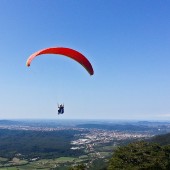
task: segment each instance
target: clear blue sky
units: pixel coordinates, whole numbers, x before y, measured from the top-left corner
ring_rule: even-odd
[[[170,9],[170,0],[164,0],[87,0],[26,0],[0,0],[0,119],[36,118],[61,119],[141,119],[170,120]],[[25,65],[27,59],[31,54],[40,49],[57,46],[69,47],[77,50],[84,54],[91,62],[94,68],[95,76],[90,76],[83,67],[76,62],[62,56],[48,55],[39,57],[34,60],[30,68]],[[57,103],[64,102],[65,106],[65,114],[57,116]]]

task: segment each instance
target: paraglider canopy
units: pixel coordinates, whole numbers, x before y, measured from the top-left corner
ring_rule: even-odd
[[[95,74],[94,73],[93,68],[90,62],[89,61],[84,55],[77,51],[70,48],[60,47],[52,47],[50,48],[46,48],[36,52],[31,55],[28,59],[26,63],[27,66],[29,67],[33,59],[38,56],[44,54],[56,54],[63,55],[72,59],[76,61],[82,65],[88,72],[91,75]]]

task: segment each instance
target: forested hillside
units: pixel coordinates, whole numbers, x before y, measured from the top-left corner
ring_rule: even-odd
[[[47,132],[43,131],[29,131],[19,130],[21,131],[13,130],[7,130],[3,129],[5,130],[0,130],[0,156],[4,157],[11,158],[18,154],[22,155],[22,157],[27,158],[25,157],[32,158],[30,157],[50,158],[64,156],[73,156],[81,154],[81,150],[78,152],[71,150],[70,151],[71,146],[70,141],[73,140],[75,134],[81,133],[79,131],[69,130],[64,130]]]
[[[121,169],[130,170],[134,169],[135,170],[169,170],[170,168],[170,133],[168,133],[168,134],[156,136],[146,141],[142,141],[131,143],[125,146],[118,147],[114,152],[112,157],[109,162],[108,169],[109,170],[117,170]]]
[[[166,145],[170,144],[170,133],[162,135],[158,135],[154,137],[147,141],[158,143],[161,145]]]

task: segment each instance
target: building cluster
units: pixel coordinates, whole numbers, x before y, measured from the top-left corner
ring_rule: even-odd
[[[96,129],[92,129],[87,133],[86,133],[79,135],[76,136],[77,139],[73,141],[71,141],[72,147],[71,149],[80,149],[85,148],[89,151],[92,151],[94,146],[98,145],[99,144],[109,143],[111,142],[124,140],[133,139],[142,139],[146,138],[151,137],[151,135],[147,133],[146,134],[137,132],[125,132],[104,130]]]

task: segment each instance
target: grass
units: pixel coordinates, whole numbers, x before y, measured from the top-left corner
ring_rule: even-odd
[[[78,158],[70,157],[62,157],[55,159],[55,160],[60,163],[61,161],[61,163],[66,162],[73,162],[79,160]]]
[[[3,162],[9,160],[6,158],[0,157],[0,162]]]
[[[18,170],[18,168],[16,167],[8,167],[4,168],[0,168],[0,170]]]
[[[104,151],[113,152],[113,150],[117,147],[113,146],[101,146],[103,147],[99,147],[98,146],[97,151]]]
[[[69,166],[74,163],[79,163],[83,161],[84,161],[84,159],[73,157],[59,157],[61,158],[51,159],[42,159],[37,161],[29,162],[22,160],[21,160],[17,158],[13,158],[13,160],[9,162],[8,163],[8,167],[4,167],[0,168],[0,170],[38,170],[49,170],[49,169],[58,167],[59,170],[64,168],[65,170],[65,165],[67,165]],[[26,165],[21,165],[24,164]],[[4,160],[3,158],[2,160]]]
[[[109,152],[99,152],[101,156],[106,157],[113,155]]]

